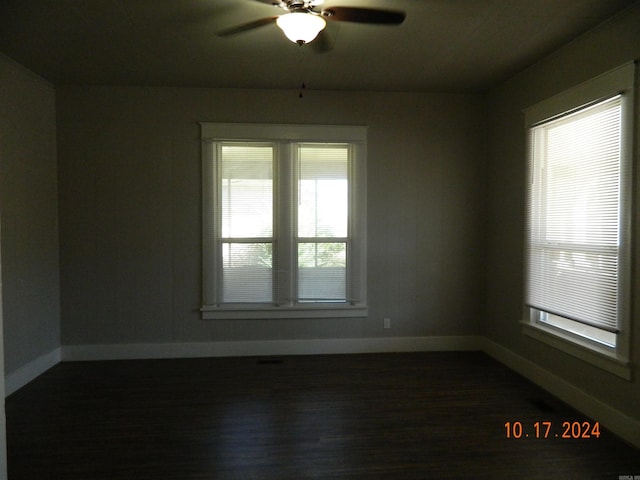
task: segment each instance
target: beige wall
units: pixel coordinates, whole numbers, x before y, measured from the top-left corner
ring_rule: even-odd
[[[0,116],[0,205],[2,240],[1,244],[5,365],[5,372],[10,373],[30,362],[60,347],[60,304],[58,254],[57,169],[56,160],[55,93],[51,85],[0,54],[0,103],[2,110]]]
[[[296,91],[78,87],[57,88],[58,117],[62,309],[62,341],[63,345],[366,337],[389,336],[477,335],[483,307],[484,203],[484,165],[481,100],[475,96],[458,95],[325,92],[308,91],[300,100]],[[201,287],[200,121],[341,124],[368,125],[368,294],[371,315],[364,319],[200,321]],[[392,330],[383,330],[383,316],[392,318]]]
[[[640,346],[640,284],[635,282],[633,293],[634,310],[632,316],[632,382],[622,379],[523,335],[519,322],[523,317],[523,252],[525,172],[525,133],[522,109],[631,60],[640,58],[640,4],[627,11],[565,47],[493,91],[488,98],[488,122],[491,127],[487,170],[488,192],[487,314],[483,332],[492,340],[564,379],[598,400],[602,401],[636,419],[640,419],[640,383],[636,377]],[[640,270],[640,222],[635,222],[635,278]],[[636,126],[640,126],[640,109],[636,109]],[[640,168],[636,147],[635,167]],[[635,192],[640,191],[637,182]],[[639,210],[636,205],[635,219]],[[636,134],[636,145],[640,136]]]

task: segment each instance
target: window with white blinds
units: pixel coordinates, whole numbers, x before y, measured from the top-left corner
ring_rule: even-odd
[[[298,178],[297,185],[297,296],[300,301],[307,302],[347,301],[349,289],[347,282],[347,260],[349,205],[349,166],[350,146],[345,144],[298,144],[297,149]]]
[[[250,318],[344,316],[364,316],[366,312],[365,257],[365,206],[364,163],[365,131],[363,127],[333,127],[269,125],[203,124],[203,247],[204,300],[202,310],[204,318]]]
[[[216,155],[219,160],[219,197],[218,205],[220,225],[221,266],[220,296],[223,303],[248,302],[273,302],[273,296],[273,183],[274,146],[269,144],[253,143],[236,143],[222,142],[217,145]]]
[[[618,257],[620,213],[619,207],[621,136],[621,97],[617,96],[556,120],[544,123],[531,129],[532,163],[532,180],[529,208],[529,278],[528,303],[531,307],[612,333],[617,332],[618,294]]]
[[[621,88],[613,94],[598,98],[529,125],[529,165],[527,207],[527,277],[526,300],[532,322],[566,334],[565,338],[579,338],[587,345],[615,350],[618,345],[620,333],[628,328],[625,321],[627,309],[629,232],[630,162],[628,111],[630,100]]]

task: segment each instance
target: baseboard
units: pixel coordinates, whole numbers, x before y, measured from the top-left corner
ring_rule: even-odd
[[[62,355],[61,348],[57,348],[29,362],[23,366],[5,376],[5,396],[8,396],[24,386],[49,369],[61,361]]]
[[[482,338],[482,350],[501,363],[524,376],[542,388],[592,419],[596,420],[622,438],[636,447],[640,449],[640,421],[629,416],[593,397],[577,387],[527,359],[500,345],[486,338]]]
[[[182,358],[205,357],[299,355],[372,353],[424,351],[441,351],[480,350],[481,337],[473,336],[442,336],[440,337],[395,337],[373,338],[279,340],[265,341],[198,342],[188,343],[134,344],[90,345],[67,345],[62,347],[62,361],[81,361],[104,360]]]

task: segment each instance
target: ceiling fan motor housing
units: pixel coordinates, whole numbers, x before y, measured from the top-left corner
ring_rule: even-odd
[[[316,2],[313,0],[284,0],[278,1],[274,0],[272,3],[274,6],[285,9],[292,13],[295,12],[299,12],[317,14],[321,13],[324,16],[331,16],[332,12],[329,10],[325,10],[321,12],[314,10],[316,6]]]

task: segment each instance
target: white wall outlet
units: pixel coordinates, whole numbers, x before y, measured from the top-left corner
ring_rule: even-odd
[[[385,329],[390,329],[391,327],[391,319],[387,317],[383,319],[383,325]]]

